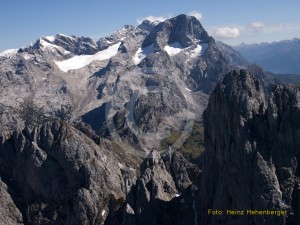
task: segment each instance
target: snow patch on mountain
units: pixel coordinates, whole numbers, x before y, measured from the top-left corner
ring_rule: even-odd
[[[30,54],[26,52],[23,53],[19,55],[23,56],[21,57],[24,58],[25,60],[29,60],[35,57],[33,56],[35,55]]]
[[[93,55],[81,55],[75,56],[69,59],[62,61],[55,61],[56,65],[60,68],[59,69],[65,72],[67,72],[70,70],[74,70],[82,68],[87,65],[94,61],[100,61],[104,60],[109,59],[117,54],[119,46],[120,46],[121,42],[111,46],[108,48],[102,51],[100,51]]]
[[[140,63],[141,59],[142,60],[148,55],[154,52],[154,45],[152,44],[148,46],[143,48],[139,48],[135,55],[134,55],[133,59],[136,65]]]
[[[60,53],[65,54],[65,55],[71,53],[65,49],[64,48],[50,43],[48,39],[44,40],[44,38],[41,38],[40,41],[40,46],[42,50],[51,50],[53,52],[59,51]]]
[[[55,40],[55,36],[45,36],[44,38],[48,40],[49,42],[53,43]]]
[[[108,44],[112,44],[114,42],[108,41],[110,40],[105,39]]]
[[[55,36],[65,37],[66,38],[75,40],[75,38],[71,36],[60,33],[57,35]]]
[[[164,50],[171,56],[175,55],[179,53],[183,50],[182,45],[181,47],[180,43],[176,42],[171,44],[170,44],[164,47]]]
[[[54,45],[46,41],[42,38],[40,40],[40,46],[43,48],[55,48],[60,47],[55,45]]]
[[[7,50],[6,50],[0,53],[0,56],[3,57],[9,57],[16,54],[18,50],[19,49],[9,49]]]
[[[164,49],[170,56],[174,56],[182,52],[185,52],[185,54],[189,55],[190,58],[194,58],[200,56],[206,49],[208,45],[209,44],[204,43],[195,45],[185,48],[184,48],[177,42],[170,44],[165,46]],[[136,65],[140,63],[146,56],[154,52],[154,44],[152,44],[148,46],[143,48],[140,47],[137,51],[133,57],[133,59]]]
[[[196,48],[191,51],[191,57],[194,58],[200,55],[202,50],[202,46],[198,44]]]

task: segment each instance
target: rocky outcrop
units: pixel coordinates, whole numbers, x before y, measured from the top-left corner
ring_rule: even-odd
[[[11,136],[2,137],[0,148],[0,175],[2,179],[8,186],[10,190],[8,195],[6,192],[5,184],[1,186],[1,198],[4,202],[11,203],[11,207],[9,211],[5,210],[6,205],[1,205],[0,209],[0,214],[6,217],[8,222],[10,217],[14,216],[13,220],[32,225],[59,224],[72,225],[81,224],[103,224],[111,209],[111,203],[124,198],[126,191],[124,180],[123,167],[109,151],[105,146],[98,146],[90,139],[82,133],[69,126],[63,122],[49,123],[41,127],[37,127],[32,129],[27,128],[22,131],[17,131]],[[22,214],[22,217],[14,204],[18,207]],[[14,202],[9,199],[10,194]]]
[[[55,35],[57,36],[49,37],[43,37],[37,40],[35,44],[31,47],[34,49],[42,49],[46,46],[52,45],[61,47],[61,48],[66,50],[70,53],[72,53],[78,55],[88,54],[89,55],[95,54],[99,50],[97,45],[95,41],[88,37],[81,37],[71,36],[60,34]]]
[[[162,224],[193,224],[197,215],[195,208],[196,197],[199,193],[200,170],[197,166],[184,159],[180,154],[170,152],[162,157],[157,151],[152,151],[140,166],[140,177],[136,180],[135,169],[128,167],[124,152],[121,159],[117,157],[109,141],[98,137],[93,133],[90,127],[79,124],[75,125],[81,132],[62,122],[48,123],[41,127],[28,128],[17,131],[10,135],[1,136],[0,155],[0,197],[2,204],[0,208],[0,221],[10,225],[24,224],[33,225],[62,224],[66,225],[99,224],[155,225]]]
[[[234,64],[238,66],[243,65],[248,65],[249,63],[246,59],[242,57],[240,53],[236,51],[231,47],[223,42],[217,41],[216,43],[219,48],[224,54],[225,55],[227,55],[232,65],[233,64]]]
[[[265,92],[259,80],[244,70],[230,72],[216,88],[212,94],[207,108],[204,114],[205,136],[205,144],[206,150],[203,158],[201,196],[201,224],[243,224],[268,225],[299,224],[299,168],[298,164],[299,158],[300,140],[300,87],[290,86],[275,86],[272,91],[269,100],[266,100]],[[248,215],[240,216],[226,215],[227,209],[238,210],[287,210],[287,216],[253,216]],[[223,210],[223,215],[219,216],[208,215],[208,209],[214,209]]]
[[[197,217],[195,206],[196,197],[199,193],[197,182],[200,181],[200,171],[197,166],[187,161],[178,153],[168,154],[162,157],[157,151],[152,151],[141,165],[140,169],[141,175],[137,180],[136,184],[127,196],[127,200],[119,210],[114,219],[109,220],[107,224],[116,224],[137,225],[141,224],[145,225],[174,224],[172,225],[189,224],[194,224],[195,220]]]
[[[15,204],[8,191],[7,185],[0,180],[0,199],[1,203],[0,212],[0,222],[1,224],[10,225],[24,225],[22,215],[19,210],[15,205]]]

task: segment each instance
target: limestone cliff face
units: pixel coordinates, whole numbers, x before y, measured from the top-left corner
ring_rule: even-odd
[[[15,205],[9,193],[7,185],[1,181],[0,182],[0,201],[3,206],[1,207],[0,208],[0,218],[1,224],[10,225],[23,225],[23,219],[21,214],[19,210]]]
[[[200,177],[201,173],[198,166],[189,162],[177,153],[169,154],[162,156],[157,151],[152,151],[140,166],[140,176],[136,179],[135,168],[131,168],[124,152],[121,158],[117,156],[115,151],[110,148],[111,143],[107,140],[97,137],[90,128],[77,125],[78,130],[63,122],[52,122],[42,126],[30,127],[0,136],[0,198],[1,202],[0,209],[0,224],[11,225],[91,225],[119,225],[126,225],[193,224],[197,216],[195,209],[196,197],[199,193]]]
[[[118,211],[110,216],[107,221],[106,225],[171,225],[194,224],[197,219],[197,214],[195,208],[196,197],[199,193],[198,184],[200,180],[200,171],[197,166],[189,162],[177,153],[169,154],[162,157],[157,151],[152,151],[141,165],[140,169],[141,175],[137,180],[136,185],[134,185],[128,194],[126,200]]]
[[[300,88],[293,86],[275,86],[271,92],[269,100],[266,100],[265,93],[258,79],[246,71],[242,70],[232,72],[225,77],[222,83],[218,85],[212,94],[207,108],[204,114],[206,152],[203,159],[201,195],[200,201],[202,213],[201,220],[202,224],[253,224],[258,225],[300,224],[299,209],[299,169],[298,165],[300,149]],[[207,209],[218,209],[222,210],[231,209],[243,210],[252,209],[262,210],[267,209],[288,210],[289,217],[264,216],[207,216]]]
[[[87,224],[103,224],[110,211],[111,202],[124,198],[125,194],[122,172],[118,162],[104,146],[97,145],[90,139],[82,133],[62,122],[58,123],[48,123],[43,126],[32,129],[27,128],[21,131],[17,131],[13,134],[1,139],[0,150],[0,176],[9,188],[8,191],[4,184],[0,183],[1,192],[0,197],[4,207],[0,206],[0,218],[5,217],[8,224],[16,224],[18,222],[30,225],[63,224],[68,225]],[[10,205],[10,211],[6,210],[4,205]]]

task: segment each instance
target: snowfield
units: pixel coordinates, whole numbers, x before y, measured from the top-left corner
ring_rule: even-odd
[[[55,40],[55,36],[45,36],[44,38],[51,42],[52,44]]]
[[[119,46],[120,46],[121,42],[111,46],[108,48],[102,51],[100,51],[93,55],[81,55],[75,56],[69,59],[62,61],[55,61],[56,65],[60,68],[59,69],[65,72],[67,72],[70,70],[74,70],[82,68],[87,65],[94,61],[100,61],[104,60],[109,59],[117,54]]]
[[[154,48],[153,44],[152,44],[148,46],[143,48],[139,48],[135,55],[134,55],[133,59],[136,65],[140,63],[146,56],[154,52]]]
[[[183,50],[182,46],[177,42],[172,44],[171,44],[164,47],[164,50],[171,56],[175,55],[179,53]]]
[[[200,55],[206,50],[207,46],[207,44],[203,44],[201,45],[199,44],[195,47],[196,46],[184,48],[177,42],[174,43],[170,44],[165,46],[164,49],[168,54],[170,56],[174,56],[182,52],[185,52],[185,54],[189,55],[190,58],[194,58]],[[154,52],[154,48],[153,44],[143,48],[139,48],[133,57],[133,62],[134,60],[135,65],[139,64],[142,60],[150,54]]]
[[[202,46],[200,45],[196,45],[198,46],[194,49],[192,51],[191,57],[194,58],[200,55],[202,50]]]
[[[7,50],[6,50],[0,53],[0,56],[3,57],[8,57],[13,55],[17,53],[18,49],[9,49]]]

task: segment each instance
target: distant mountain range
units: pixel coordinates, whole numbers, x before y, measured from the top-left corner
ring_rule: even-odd
[[[250,63],[254,63],[264,68],[264,69],[277,74],[295,74],[300,75],[300,38],[296,38],[291,40],[285,40],[278,42],[267,43],[251,44],[242,44],[233,48],[240,52]]]

